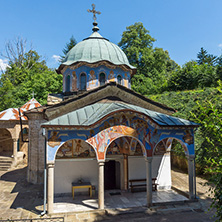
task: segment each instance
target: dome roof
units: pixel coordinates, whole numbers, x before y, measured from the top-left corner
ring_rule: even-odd
[[[95,31],[87,38],[80,42],[71,49],[68,53],[62,64],[61,63],[62,66],[67,65],[71,65],[77,62],[81,62],[94,63],[101,61],[107,61],[115,65],[125,65],[129,67],[131,69],[136,69],[136,68],[130,65],[126,55],[125,54],[117,45],[111,42],[107,39],[102,37],[97,31]]]

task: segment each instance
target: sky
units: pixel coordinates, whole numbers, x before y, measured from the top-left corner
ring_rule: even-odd
[[[27,39],[27,50],[30,45],[47,61],[47,65],[51,68],[57,68],[59,65],[58,61],[59,55],[62,55],[62,50],[73,34],[78,43],[90,35],[92,31],[93,14],[86,11],[91,8],[92,3],[96,4],[96,9],[102,13],[97,16],[97,20],[101,35],[116,44],[121,41],[121,36],[126,27],[138,22],[142,22],[145,28],[150,31],[150,35],[156,39],[154,46],[162,48],[169,52],[171,59],[182,65],[191,60],[195,60],[200,48],[203,47],[211,54],[218,56],[222,54],[222,0],[114,0],[110,1],[106,0],[84,0],[80,1],[74,0],[0,0],[0,19],[1,23],[0,28],[0,52],[4,54],[5,45],[9,40],[12,41],[19,37]],[[7,60],[0,56],[0,66],[4,69],[7,65]]]

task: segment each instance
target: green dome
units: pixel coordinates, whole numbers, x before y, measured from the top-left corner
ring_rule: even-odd
[[[93,32],[89,37],[80,42],[71,49],[68,53],[66,57],[61,65],[71,65],[77,62],[81,62],[94,63],[101,61],[107,61],[115,65],[125,65],[129,67],[131,69],[136,69],[136,68],[130,65],[128,60],[124,52],[115,44],[104,38],[97,32]]]

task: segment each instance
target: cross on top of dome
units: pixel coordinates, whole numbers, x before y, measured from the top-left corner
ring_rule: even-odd
[[[87,11],[90,13],[93,13],[93,17],[94,21],[93,24],[94,26],[92,30],[95,32],[99,30],[99,28],[97,26],[98,22],[97,24],[96,18],[97,20],[96,14],[98,14],[98,15],[102,13],[100,11],[96,11],[95,8],[95,4],[92,4],[92,10],[88,9]]]

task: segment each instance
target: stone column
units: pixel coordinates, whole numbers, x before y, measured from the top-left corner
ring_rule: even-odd
[[[146,182],[147,186],[146,184],[147,196],[147,206],[150,207],[152,206],[152,157],[147,157],[146,160]]]
[[[98,163],[99,167],[99,173],[98,180],[99,178],[98,185],[98,205],[99,209],[104,209],[104,168],[105,162],[100,162]]]
[[[17,159],[17,151],[18,141],[15,137],[13,140],[13,157],[16,162]]]
[[[47,208],[48,214],[52,214],[53,212],[54,195],[54,163],[51,163],[47,165],[48,175],[48,181],[47,198]]]
[[[194,172],[195,168],[194,163],[195,156],[191,155],[193,156],[187,156],[188,162],[188,166],[189,182],[189,199],[192,199],[190,200],[194,199],[194,191],[196,188],[195,180],[194,178],[195,174]]]
[[[127,190],[128,190],[128,155],[126,154],[122,155],[124,156],[124,161],[123,165],[124,171],[124,189]]]

